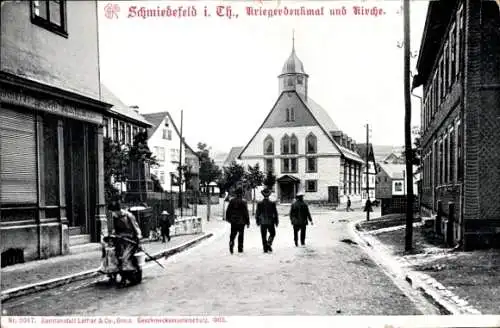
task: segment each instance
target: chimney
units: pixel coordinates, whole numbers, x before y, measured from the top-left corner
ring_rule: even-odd
[[[330,131],[331,135],[335,142],[339,144],[339,145],[341,144],[342,132],[340,131]]]
[[[139,106],[135,105],[133,105],[131,106],[128,107],[132,109],[137,113],[139,113]]]
[[[356,141],[354,140],[352,140],[351,146],[351,150],[355,152],[356,152],[356,147],[357,149],[356,145]]]

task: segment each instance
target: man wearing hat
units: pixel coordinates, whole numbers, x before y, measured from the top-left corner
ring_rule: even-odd
[[[233,254],[234,248],[234,240],[238,234],[238,252],[242,253],[243,251],[244,233],[245,225],[249,228],[250,224],[248,209],[246,201],[242,198],[243,194],[243,191],[241,187],[238,187],[235,191],[236,197],[230,200],[228,207],[226,211],[226,219],[231,225],[230,240],[229,245],[230,253]]]
[[[166,241],[166,237],[169,242],[171,240],[170,233],[171,222],[170,218],[170,214],[165,210],[160,214],[160,225],[162,238],[162,242],[165,243]]]
[[[301,245],[305,245],[306,232],[306,228],[309,222],[313,224],[312,218],[307,204],[303,200],[304,193],[301,191],[296,194],[296,201],[292,205],[290,210],[290,214],[291,224],[293,225],[294,233],[294,240],[295,246],[298,246],[298,234],[300,230],[300,239]]]
[[[261,193],[265,198],[257,204],[256,215],[256,224],[260,227],[263,247],[264,253],[272,252],[272,243],[276,233],[275,226],[277,227],[279,223],[277,210],[275,202],[271,201],[269,198],[271,192],[268,188],[264,188]],[[269,232],[269,237],[267,240],[267,232]]]

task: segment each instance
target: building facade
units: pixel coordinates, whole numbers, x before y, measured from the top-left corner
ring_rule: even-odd
[[[171,116],[168,112],[157,112],[159,113],[142,114],[153,125],[148,130],[148,146],[158,160],[159,164],[157,167],[153,167],[151,171],[159,180],[162,187],[165,191],[170,191],[179,192],[179,187],[176,182],[179,176],[180,152],[180,133]],[[200,166],[199,159],[196,153],[184,140],[182,148],[182,166],[186,165],[190,171],[192,176],[189,185],[183,182],[183,190],[199,190],[199,172]]]
[[[423,106],[421,118],[423,171],[422,176],[422,210],[424,215],[437,217],[436,231],[445,235],[450,244],[461,244],[465,249],[491,244],[500,232],[500,197],[496,189],[500,182],[499,158],[500,150],[500,72],[500,14],[497,2],[485,1],[458,0],[445,2],[430,2],[417,66],[418,74],[414,81],[414,87],[423,86]]]
[[[2,266],[19,262],[49,257],[68,253],[72,241],[77,241],[82,237],[99,242],[101,234],[107,234],[104,196],[103,167],[103,119],[111,105],[101,101],[100,86],[97,15],[97,1],[49,1],[30,1],[2,2],[1,6],[0,115],[0,193],[1,219],[0,223]]]
[[[106,115],[103,119],[103,134],[104,138],[108,138],[112,141],[117,142],[123,147],[129,147],[133,144],[135,136],[140,132],[145,132],[152,126],[139,112],[137,106],[127,106],[102,83],[101,90],[101,95],[103,100],[113,105]],[[145,163],[131,162],[128,168],[128,177],[127,182],[122,183],[118,182],[114,183],[115,188],[121,192],[144,192],[153,190],[153,182],[150,175],[150,167]]]
[[[302,63],[297,56],[293,45],[291,54],[284,64],[279,80],[279,96],[272,109],[254,135],[240,153],[239,157],[243,162],[245,167],[258,163],[265,173],[270,170],[277,176],[276,199],[282,203],[291,203],[299,190],[305,191],[305,200],[338,204],[345,201],[349,195],[352,201],[359,200],[361,193],[361,169],[363,161],[354,149],[355,143],[338,129],[324,108],[313,101],[308,93],[308,75],[305,71]]]

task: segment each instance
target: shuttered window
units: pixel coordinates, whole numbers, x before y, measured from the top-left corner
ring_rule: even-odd
[[[1,186],[0,191],[0,200],[1,204],[25,204],[29,203],[33,204],[37,202],[37,175],[36,146],[35,119],[32,113],[26,112],[26,113],[3,108],[0,112],[0,166],[1,170],[0,179]]]

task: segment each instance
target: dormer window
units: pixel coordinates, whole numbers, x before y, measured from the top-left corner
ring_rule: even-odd
[[[286,108],[286,121],[288,122],[295,121],[294,108]]]

